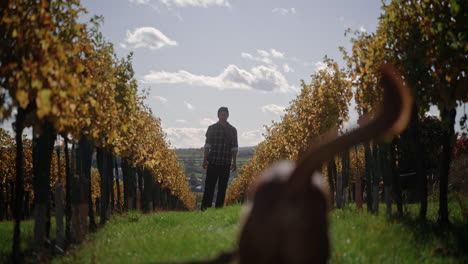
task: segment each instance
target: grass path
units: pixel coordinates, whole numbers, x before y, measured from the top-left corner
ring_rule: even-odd
[[[238,221],[241,208],[238,204],[220,209],[210,209],[204,212],[197,211],[189,212],[166,212],[147,215],[135,212],[130,212],[115,216],[102,228],[98,232],[90,234],[83,243],[70,250],[64,256],[53,259],[52,263],[152,263],[172,261],[200,260],[218,255],[221,251],[232,249],[235,245],[238,229]],[[394,218],[383,215],[376,216],[353,208],[334,210],[330,216],[330,228],[332,248],[332,257],[329,263],[468,263],[468,224],[464,221],[459,204],[451,203],[450,207],[452,226],[448,228],[440,228],[435,221],[437,214],[437,204],[431,204],[428,213],[429,222],[421,223],[412,216],[417,215],[417,206],[406,206],[407,217],[402,218]],[[3,263],[11,249],[13,222],[0,222],[0,263]],[[32,240],[32,221],[27,221],[22,224],[23,250],[29,248]],[[383,205],[380,212],[384,212]]]
[[[221,251],[233,248],[238,230],[239,205],[217,209],[211,209],[204,212],[173,212],[145,215],[133,212],[114,217],[107,225],[98,232],[90,235],[87,241],[64,257],[55,260],[54,263],[146,263],[172,261],[197,260],[218,255]],[[466,226],[461,225],[446,229],[441,229],[430,221],[426,224],[421,224],[410,217],[397,219],[373,215],[351,209],[335,210],[331,215],[332,257],[330,263],[468,263],[467,253],[464,249],[468,231]],[[452,211],[454,223],[461,223],[460,212],[456,212],[456,205]],[[435,219],[436,211],[433,209],[428,212],[429,219]]]
[[[197,211],[191,212],[170,212],[148,215],[132,212],[114,217],[99,232],[90,235],[87,241],[67,255],[54,261],[54,263],[149,263],[154,262],[199,259],[216,256],[222,250],[226,250],[234,247],[239,212],[240,206],[232,206],[219,210],[211,209],[204,212]]]

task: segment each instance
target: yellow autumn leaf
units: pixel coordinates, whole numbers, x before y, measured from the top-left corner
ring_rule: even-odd
[[[41,49],[45,51],[46,50],[49,48],[50,43],[49,42],[51,41],[47,40],[41,40],[40,43]]]
[[[80,73],[84,71],[85,70],[85,66],[83,64],[79,63],[78,64],[76,69],[78,74],[79,73]]]
[[[81,25],[79,24],[75,24],[74,27],[75,32],[76,31],[80,31],[81,27]]]
[[[60,45],[58,45],[56,49],[56,54],[57,56],[60,60],[64,60],[66,58],[65,53],[62,46]]]
[[[112,130],[107,136],[109,140],[113,141],[116,137],[117,139],[117,135],[115,130]]]
[[[42,82],[39,80],[36,79],[32,81],[31,86],[31,87],[39,90],[42,89]]]
[[[52,114],[56,115],[55,116],[59,114],[59,109],[57,105],[53,105],[52,108]]]
[[[89,101],[92,107],[93,105],[93,107],[96,106],[96,100],[94,98],[90,97],[89,100]]]
[[[49,114],[51,110],[51,102],[50,98],[52,93],[52,91],[48,89],[44,89],[39,91],[36,98],[37,112],[37,116],[41,119],[45,116]]]
[[[29,103],[28,93],[26,91],[19,89],[16,92],[16,99],[18,102],[21,108],[25,109]]]

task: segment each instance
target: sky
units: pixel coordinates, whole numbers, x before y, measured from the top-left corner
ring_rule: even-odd
[[[101,30],[107,40],[113,43],[117,54],[122,57],[130,52],[134,53],[133,65],[140,88],[150,91],[146,102],[157,117],[161,118],[163,128],[173,148],[199,148],[203,146],[207,127],[217,121],[217,111],[220,106],[227,106],[230,112],[229,121],[237,129],[239,146],[254,146],[263,139],[264,126],[279,121],[283,111],[298,94],[301,80],[309,81],[312,73],[320,67],[322,59],[326,55],[340,62],[342,57],[338,46],[350,47],[349,40],[344,34],[346,28],[364,31],[375,31],[381,10],[379,1],[358,0],[308,1],[216,0],[85,0],[81,3],[90,13],[82,18],[87,19],[92,15],[101,15],[105,18]]]
[[[203,146],[207,127],[217,121],[217,111],[220,106],[228,106],[230,114],[229,121],[237,129],[239,146],[254,146],[263,139],[264,126],[280,120],[283,111],[298,94],[301,81],[309,82],[311,73],[324,66],[320,63],[326,54],[344,66],[339,46],[350,48],[349,38],[344,35],[346,28],[358,31],[374,32],[377,26],[382,4],[379,0],[278,1],[268,0],[82,0],[82,4],[89,12],[80,19],[87,21],[92,15],[101,15],[105,18],[101,30],[106,39],[113,44],[118,57],[124,57],[130,52],[134,52],[133,65],[140,90],[145,89],[150,93],[145,103],[150,106],[154,114],[162,120],[162,126],[173,148],[199,148]],[[356,121],[357,115],[351,108],[349,125]]]

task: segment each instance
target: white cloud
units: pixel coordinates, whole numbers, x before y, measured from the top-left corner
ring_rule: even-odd
[[[200,148],[204,146],[205,138],[206,128],[167,128],[163,131],[167,134],[167,137],[171,143],[171,146],[177,148]]]
[[[319,62],[314,63],[315,68],[314,71],[317,72],[325,70],[327,74],[332,74],[334,73],[334,69],[332,67],[328,67],[326,63],[322,61],[317,61]],[[351,78],[347,78],[347,80],[352,81]]]
[[[169,8],[173,6],[180,7],[201,7],[205,8],[213,6],[227,7],[231,8],[231,5],[228,0],[129,0],[130,2],[143,5],[152,5],[150,6],[162,5],[166,6]]]
[[[148,4],[149,2],[149,0],[130,0],[131,3],[142,4]]]
[[[284,16],[292,14],[295,14],[296,13],[296,9],[294,8],[288,8],[290,9],[284,8],[276,8],[272,9],[273,14],[274,13],[277,13]]]
[[[284,53],[278,51],[274,49],[270,49],[271,55],[274,57],[278,58],[282,58],[284,57]]]
[[[206,127],[211,125],[215,123],[216,123],[216,121],[208,118],[204,118],[200,120],[200,125],[204,126]]]
[[[254,57],[249,53],[242,52],[241,55],[241,57],[249,59],[253,59]]]
[[[255,56],[249,53],[243,52],[241,53],[241,57],[255,61],[261,62],[270,65],[274,65],[273,62],[272,58],[277,59],[283,59],[284,57],[284,53],[279,51],[272,48],[269,51],[260,49],[257,50],[258,56]]]
[[[174,122],[179,123],[183,124],[187,123],[187,121],[182,119],[179,119]]]
[[[322,70],[327,69],[327,65],[323,62],[321,61],[319,61],[315,63],[315,71],[319,71]]]
[[[243,53],[245,52],[241,53],[241,57],[244,58],[254,61],[256,61],[271,65],[273,62],[270,58],[265,56],[261,56],[257,57],[252,55],[249,53]]]
[[[237,66],[230,64],[217,76],[196,75],[183,70],[176,72],[167,72],[163,71],[159,72],[151,72],[143,77],[143,82],[148,83],[170,83],[168,84],[184,83],[189,85],[206,86],[222,89],[239,89],[267,91],[289,92],[295,89],[289,84],[284,75],[273,67],[269,67],[263,65],[252,68],[250,71],[238,68]]]
[[[261,107],[262,112],[270,112],[276,114],[280,114],[284,113],[285,107],[273,104],[269,104]]]
[[[264,137],[262,135],[262,131],[260,130],[252,130],[254,131],[250,131],[242,132],[239,137],[239,141],[241,146],[254,146],[256,145],[263,140],[264,140]]]
[[[168,101],[165,97],[159,96],[154,96],[153,98],[155,99],[163,104],[164,104]]]
[[[229,84],[236,85],[243,88],[243,87],[248,88],[250,84],[254,82],[256,78],[252,73],[246,70],[238,68],[236,65],[229,65],[217,78],[224,84]]]
[[[184,102],[184,103],[186,107],[189,111],[193,111],[194,109],[193,105],[187,102]]]
[[[275,89],[279,90],[283,92],[286,92],[293,88],[289,85],[284,75],[275,69],[264,66],[259,66],[252,69],[252,73],[255,75],[255,80],[252,84],[252,88],[265,91],[271,91]]]
[[[287,64],[283,64],[283,71],[287,73],[292,72],[294,72],[294,70]]]
[[[199,128],[187,127],[179,128],[172,127],[168,128],[163,129],[166,134],[168,139],[171,143],[171,147],[180,148],[200,148],[204,146],[205,142],[205,136],[207,127]],[[239,145],[242,146],[255,146],[265,138],[262,135],[262,130],[253,130],[239,133],[238,137]]]
[[[218,6],[231,7],[229,1],[225,0],[160,0],[160,2],[167,6],[171,6],[174,5],[178,7],[202,7],[206,8],[212,6]]]
[[[127,47],[127,45],[123,43],[119,43],[119,46],[122,48],[126,49]]]
[[[145,5],[150,7],[155,10],[159,12],[160,11],[159,6],[160,5],[159,0],[128,0],[132,3],[134,3],[138,5]]]
[[[165,35],[157,29],[152,27],[142,27],[134,30],[133,32],[127,31],[127,35],[126,42],[131,45],[133,45],[133,48],[139,48],[144,47],[155,50],[159,49],[165,46],[177,46],[178,44],[176,41],[172,40]]]
[[[366,32],[368,31],[364,28],[365,27],[361,25],[359,28],[359,31],[362,32]]]
[[[267,51],[259,49],[258,51],[257,49],[258,54],[263,57],[269,57],[270,55],[271,54]]]

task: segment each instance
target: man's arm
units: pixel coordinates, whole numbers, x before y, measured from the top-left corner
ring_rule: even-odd
[[[238,151],[238,143],[237,134],[237,130],[234,127],[233,149],[232,147],[231,151],[232,155],[232,160],[231,171],[233,172],[237,170],[236,160]]]
[[[233,172],[237,170],[236,161],[237,153],[239,152],[236,150],[234,151],[232,151],[232,160],[231,171]]]
[[[203,164],[202,166],[205,170],[207,167],[208,163],[207,159],[209,151],[209,148],[207,147],[205,147],[204,150]]]
[[[206,133],[206,138],[204,148],[204,154],[202,166],[205,169],[207,169],[208,164],[208,160],[207,160],[210,147],[211,147],[212,141],[211,143],[212,139],[210,128],[209,126]]]

